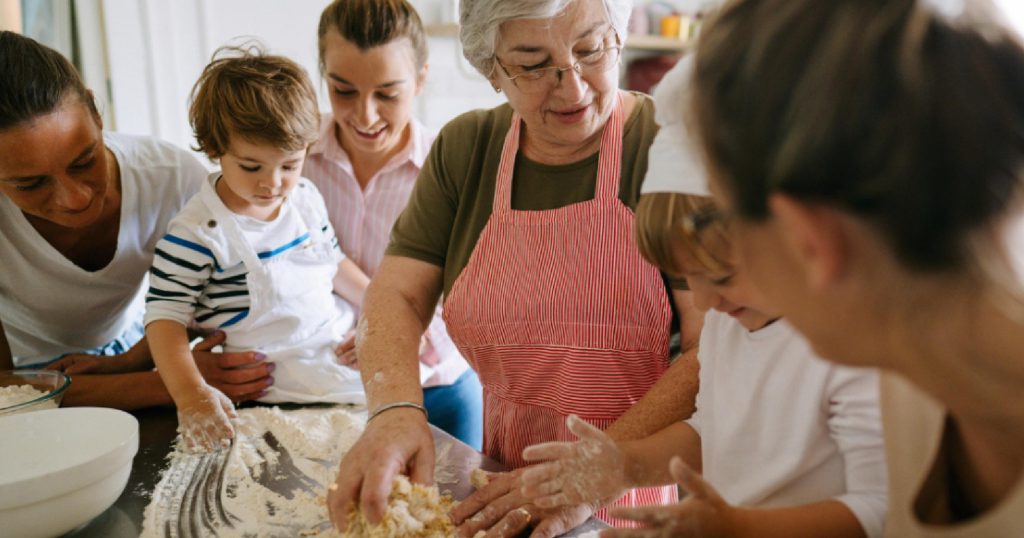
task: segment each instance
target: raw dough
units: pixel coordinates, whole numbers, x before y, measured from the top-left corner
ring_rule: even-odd
[[[470,472],[470,482],[473,487],[478,490],[483,488],[489,484],[489,478],[487,474],[484,470],[478,468],[474,469]]]
[[[448,513],[454,502],[449,496],[440,494],[436,486],[427,487],[412,483],[404,476],[397,476],[393,483],[388,510],[383,521],[378,526],[371,526],[360,511],[357,505],[349,517],[348,528],[343,536],[347,538],[448,538],[456,533]]]

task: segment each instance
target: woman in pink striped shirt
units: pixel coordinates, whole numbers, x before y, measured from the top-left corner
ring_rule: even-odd
[[[320,64],[329,88],[332,113],[323,117],[320,139],[311,148],[303,172],[321,191],[342,250],[371,278],[382,262],[392,226],[405,206],[436,133],[429,132],[411,116],[412,101],[421,90],[426,74],[427,50],[422,25],[413,7],[404,0],[334,1],[323,10],[318,30]],[[430,422],[479,450],[482,443],[482,406],[480,381],[448,336],[439,309],[422,337],[419,375],[424,388],[424,404],[429,413]],[[356,368],[353,336],[342,346],[341,361]]]

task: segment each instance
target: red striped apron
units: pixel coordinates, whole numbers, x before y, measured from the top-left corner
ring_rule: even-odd
[[[576,439],[565,426],[565,418],[573,413],[604,430],[642,397],[667,368],[670,307],[660,272],[642,259],[633,240],[633,212],[618,199],[624,108],[621,95],[601,137],[595,199],[552,210],[522,211],[511,209],[512,179],[522,120],[515,114],[503,146],[492,213],[467,264],[445,299],[443,314],[451,337],[479,375],[484,388],[484,453],[513,468],[523,467],[522,449],[537,442]],[[676,487],[634,489],[615,505],[622,506],[676,502]]]

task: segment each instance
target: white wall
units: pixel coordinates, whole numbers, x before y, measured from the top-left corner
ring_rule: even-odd
[[[271,52],[288,56],[303,65],[315,80],[320,81],[317,59],[316,28],[325,0],[145,0],[101,0],[108,56],[111,98],[107,127],[123,132],[155,135],[186,148],[193,142],[187,120],[187,100],[194,82],[216,48],[224,44],[241,42],[253,38],[259,39]],[[495,106],[504,100],[461,58],[454,38],[431,38],[428,82],[414,113],[429,127],[438,128],[459,113],[475,108]],[[428,24],[451,12],[445,0],[421,0],[415,3]],[[319,83],[321,110],[329,110],[325,84]],[[87,80],[91,87],[105,81]]]
[[[316,44],[316,28],[325,0],[76,0],[80,21],[87,6],[91,6],[90,17],[101,19],[82,32],[102,32],[106,43],[93,45],[94,50],[105,48],[107,64],[85,72],[86,82],[102,97],[108,87],[110,93],[105,114],[108,128],[124,132],[155,135],[187,148],[193,141],[187,121],[187,100],[193,83],[215,49],[221,45],[255,36],[272,52],[287,55],[304,66],[315,80],[319,80]],[[415,114],[429,127],[436,129],[458,114],[471,109],[494,106],[505,101],[463,60],[455,37],[434,37],[429,39],[430,65],[427,87],[417,103]],[[412,0],[426,24],[454,21],[457,0]],[[996,0],[1018,30],[1024,29],[1024,0]],[[320,81],[321,109],[329,110],[325,85]],[[702,5],[711,0],[676,0]]]

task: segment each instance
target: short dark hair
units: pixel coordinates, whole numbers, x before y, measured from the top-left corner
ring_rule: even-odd
[[[289,151],[305,149],[319,137],[319,115],[316,93],[305,70],[295,62],[285,57],[265,54],[259,45],[252,44],[242,47],[221,47],[216,51],[193,88],[189,111],[189,118],[197,143],[196,150],[218,159],[227,152],[232,134],[253,142],[264,142]]]
[[[1024,50],[1011,34],[991,20],[948,19],[914,0],[734,0],[727,2],[704,28],[697,49],[692,110],[712,171],[732,197],[740,217],[759,221],[767,216],[767,197],[776,191],[799,199],[836,206],[870,223],[883,236],[901,262],[912,269],[930,272],[967,269],[974,265],[972,239],[1007,214],[1019,195],[1024,169]]]
[[[323,67],[326,35],[330,29],[335,28],[342,37],[356,45],[359,49],[364,51],[404,37],[411,41],[417,68],[425,67],[428,57],[428,50],[421,20],[415,8],[406,0],[334,0],[322,12],[318,29],[318,46],[321,71]]]
[[[53,112],[68,94],[73,94],[82,100],[96,114],[95,105],[78,72],[72,64],[60,53],[32,39],[10,31],[0,31],[0,71],[4,80],[0,86],[0,129],[6,129],[31,120],[36,117]]]

